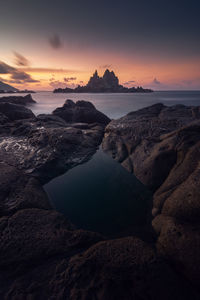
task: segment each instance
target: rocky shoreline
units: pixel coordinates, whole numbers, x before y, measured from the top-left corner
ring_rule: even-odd
[[[167,107],[162,104],[157,104],[132,113],[118,120],[114,120],[106,127],[105,136],[103,142],[103,149],[124,166],[129,171],[134,173],[138,179],[152,190],[154,194],[152,214],[154,218],[152,224],[157,236],[156,246],[158,254],[164,257],[172,263],[176,269],[193,283],[198,285],[200,274],[200,261],[199,257],[200,241],[200,217],[199,186],[200,174],[199,170],[200,154],[199,150],[200,144],[200,107],[187,107],[183,105],[179,105]]]
[[[123,118],[111,121],[88,102],[67,100],[63,107],[55,110],[52,114],[35,116],[28,107],[11,102],[0,102],[0,215],[0,278],[1,282],[0,299],[125,299],[199,299],[200,293],[198,286],[199,270],[199,250],[200,246],[198,186],[199,180],[199,162],[200,108],[177,106],[169,108],[160,104],[129,114]],[[52,209],[42,185],[54,177],[90,159],[103,139],[103,149],[134,174],[154,192],[153,215],[153,227],[157,235],[155,244],[149,244],[134,236],[109,240],[97,233],[77,229],[59,213]]]

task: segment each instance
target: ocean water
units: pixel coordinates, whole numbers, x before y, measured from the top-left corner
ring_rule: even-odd
[[[89,161],[70,170],[64,174],[53,179],[48,183],[44,187],[54,208],[63,213],[76,227],[99,232],[112,237],[132,234],[136,234],[141,236],[147,223],[149,207],[152,200],[152,195],[142,183],[140,183],[134,175],[129,173],[118,163],[104,153],[100,148]],[[50,113],[56,108],[63,105],[66,99],[91,101],[100,110],[111,118],[118,118],[129,112],[160,102],[166,105],[182,104],[187,105],[200,105],[200,91],[169,91],[165,92],[157,92],[146,94],[54,94],[50,92],[42,92],[31,95],[38,103],[31,106],[32,111],[37,115],[43,113]]]
[[[128,113],[128,112],[137,110],[146,106],[161,102],[166,105],[184,104],[185,105],[193,105],[195,106],[200,105],[200,91],[161,91],[157,92],[140,94],[77,94],[54,94],[51,92],[39,92],[31,95],[37,101],[37,105],[33,105],[31,108],[36,115],[43,113],[51,113],[54,109],[63,105],[66,99],[71,99],[75,101],[79,100],[83,100],[90,101],[95,105],[97,109],[101,111],[111,118],[118,118]]]

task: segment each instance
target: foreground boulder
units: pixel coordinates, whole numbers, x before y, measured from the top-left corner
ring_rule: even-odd
[[[20,266],[10,273],[8,265],[5,269],[1,278],[1,282],[5,284],[1,290],[1,295],[6,299],[27,299],[28,297],[32,299],[72,299],[76,300],[83,299],[113,300],[118,299],[135,300],[146,299],[179,299],[198,299],[198,292],[192,289],[190,285],[178,275],[163,261],[156,257],[154,250],[148,245],[136,238],[131,237],[114,240],[97,242],[101,238],[94,234],[85,231],[83,240],[83,232],[78,232],[63,224],[58,227],[61,217],[56,213],[45,212],[40,216],[42,220],[36,221],[43,225],[36,240],[32,241],[30,237],[26,240],[25,246],[28,252],[20,262]],[[42,258],[41,263],[37,265],[31,260],[34,252]],[[45,219],[51,222],[48,228],[49,234],[42,236],[46,231]],[[27,247],[29,242],[40,247],[36,249],[32,249],[31,244]],[[14,241],[19,248],[20,242],[16,237]],[[22,226],[27,223],[21,220],[18,226]],[[16,252],[10,248],[11,253],[16,255]],[[30,217],[30,211],[27,211],[27,217]],[[19,255],[17,258],[21,260],[23,256]],[[21,254],[26,251],[20,248]],[[19,218],[19,214],[12,218]],[[34,230],[34,226],[31,232],[31,237]],[[43,247],[41,247],[41,241],[43,241]],[[43,259],[48,255],[49,259]]]
[[[103,137],[104,125],[96,123],[87,124],[83,123],[66,123],[61,117],[54,115],[40,115],[37,117],[28,109],[22,106],[8,103],[0,103],[0,111],[4,113],[10,122],[0,126],[0,159],[6,163],[26,173],[36,177],[44,183],[50,179],[64,172],[68,169],[86,161],[94,154]],[[81,104],[84,112],[84,103]],[[86,111],[89,104],[86,102]]]
[[[29,94],[25,96],[12,96],[0,97],[0,103],[4,102],[5,103],[10,103],[12,104],[25,105],[23,106],[28,105],[34,104],[37,102],[32,98],[31,94]]]
[[[157,104],[129,114],[119,120],[113,121],[107,126],[105,137],[103,143],[103,149],[110,154],[116,159],[128,170],[136,175],[140,181],[150,188],[154,193],[153,208],[152,212],[154,217],[153,226],[158,236],[157,245],[158,252],[172,263],[176,269],[187,277],[194,283],[198,285],[198,278],[200,278],[200,263],[198,254],[200,249],[200,196],[199,189],[200,175],[199,171],[200,155],[199,151],[200,143],[200,107],[188,107],[181,105],[171,107],[167,107],[161,104]]]
[[[85,123],[99,123],[105,125],[107,125],[110,121],[110,119],[102,113],[97,110],[96,109],[94,105],[90,102],[82,101],[78,101],[75,103],[71,100],[66,100],[65,104],[61,108],[57,108],[57,109],[53,111],[53,114],[62,118],[67,122],[80,123],[78,122]]]
[[[200,119],[199,107],[187,107],[183,105],[178,105],[170,107],[167,107],[162,104],[156,104],[154,105],[135,112],[132,112],[117,120],[113,120],[106,128],[105,137],[103,143],[103,147],[105,151],[111,154],[113,158],[120,162],[128,171],[132,172],[146,185],[151,189],[155,191],[163,182],[165,180],[176,161],[176,152],[174,148],[174,143],[168,142],[167,146],[163,141],[165,135]]]
[[[3,116],[7,118],[7,121],[13,121],[17,120],[34,118],[34,115],[31,110],[21,105],[8,103],[3,102],[1,103],[0,101],[0,112]],[[2,122],[5,123],[5,122],[6,121]]]
[[[0,139],[0,242],[0,276],[2,284],[0,291],[0,299],[19,297],[21,300],[30,296],[27,290],[22,298],[19,294],[18,287],[14,284],[19,277],[35,268],[39,268],[43,259],[45,265],[48,260],[60,259],[63,255],[66,258],[82,251],[102,239],[100,235],[82,230],[77,230],[61,215],[53,210],[46,194],[43,189],[42,184],[57,175],[76,165],[88,160],[95,152],[103,136],[103,126],[95,124],[68,124],[62,119],[53,115],[41,115],[36,118],[31,111],[21,105],[6,103],[0,103],[3,113],[5,121],[1,124]],[[27,118],[18,112],[30,112]],[[14,289],[14,292],[9,295],[9,289]],[[33,285],[36,278],[28,282]],[[49,269],[44,266],[44,270]]]

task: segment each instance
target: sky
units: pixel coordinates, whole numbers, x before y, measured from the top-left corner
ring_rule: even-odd
[[[89,78],[96,69],[101,76],[106,68],[113,70],[119,78],[120,84],[129,87],[138,85],[156,90],[200,90],[200,1],[158,0],[73,0],[36,0],[32,1],[24,0],[1,0],[0,7],[0,80],[20,89],[49,90],[59,87],[73,87],[86,84]]]

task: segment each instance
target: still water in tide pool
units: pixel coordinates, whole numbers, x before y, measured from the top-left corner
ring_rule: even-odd
[[[91,160],[70,170],[63,175],[52,180],[44,186],[54,207],[61,212],[74,224],[80,228],[99,232],[109,236],[121,235],[135,232],[139,227],[143,228],[147,222],[149,206],[151,203],[151,193],[137,180],[135,176],[126,171],[122,166],[111,158],[100,149],[94,155]]]

